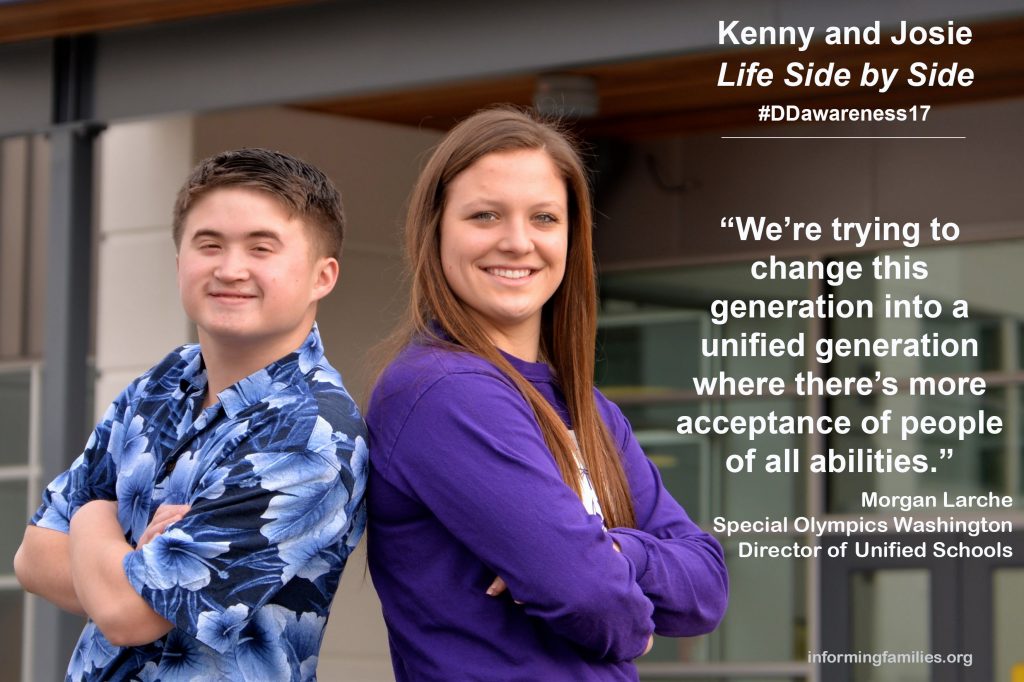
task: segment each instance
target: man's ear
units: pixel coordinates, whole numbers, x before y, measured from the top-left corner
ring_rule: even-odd
[[[331,292],[336,285],[340,272],[340,266],[338,260],[333,257],[322,257],[317,259],[315,266],[315,278],[313,292],[314,300],[320,300]]]

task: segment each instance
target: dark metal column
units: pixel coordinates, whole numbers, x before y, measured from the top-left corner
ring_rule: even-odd
[[[93,39],[84,37],[56,40],[54,52],[54,75],[53,126],[49,132],[51,160],[46,286],[46,300],[42,406],[41,463],[43,480],[47,482],[67,468],[84,446],[89,431],[86,394],[90,327],[90,287],[93,256],[92,250],[93,142],[101,127],[90,121],[92,106]],[[37,600],[31,664],[33,680],[61,680],[83,623],[81,618],[63,612],[43,600]]]

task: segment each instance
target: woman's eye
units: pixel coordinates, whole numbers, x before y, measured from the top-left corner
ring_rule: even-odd
[[[483,211],[475,214],[471,217],[472,220],[486,222],[497,220],[497,215],[493,212],[487,211]]]
[[[559,222],[559,219],[555,215],[547,213],[542,213],[534,217],[534,220],[541,223],[549,223],[553,224]]]

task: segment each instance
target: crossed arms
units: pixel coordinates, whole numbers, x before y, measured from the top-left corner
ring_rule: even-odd
[[[599,520],[591,518],[551,464],[551,458],[531,410],[512,385],[483,371],[448,372],[426,385],[410,400],[399,389],[393,392],[399,407],[381,406],[390,416],[382,422],[380,440],[392,447],[378,447],[377,473],[405,496],[419,502],[458,543],[454,551],[466,550],[502,582],[490,584],[492,596],[507,588],[525,614],[543,621],[549,629],[599,658],[614,661],[632,660],[646,652],[652,632],[673,636],[691,636],[712,631],[724,614],[729,584],[721,548],[715,540],[699,529],[664,489],[656,468],[644,455],[621,413],[609,404],[606,410],[613,436],[617,436],[637,514],[638,528],[601,530]]]
[[[90,617],[110,643],[116,646],[137,646],[155,641],[172,629],[173,625],[154,611],[130,584],[122,567],[123,558],[134,548],[126,542],[117,517],[117,502],[95,499],[81,507],[72,517],[68,533],[32,525],[28,526],[14,560],[15,575],[25,589],[72,613]],[[140,548],[182,517],[188,508],[182,504],[161,506],[139,542]]]

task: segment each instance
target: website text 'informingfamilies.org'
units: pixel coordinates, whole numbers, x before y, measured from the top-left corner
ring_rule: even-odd
[[[953,653],[946,654],[927,652],[919,650],[900,652],[891,652],[887,650],[879,652],[835,652],[825,651],[817,653],[808,652],[808,662],[829,664],[848,663],[869,664],[875,667],[886,665],[933,663],[957,664],[967,668],[971,667],[973,663],[973,654],[969,652]]]

